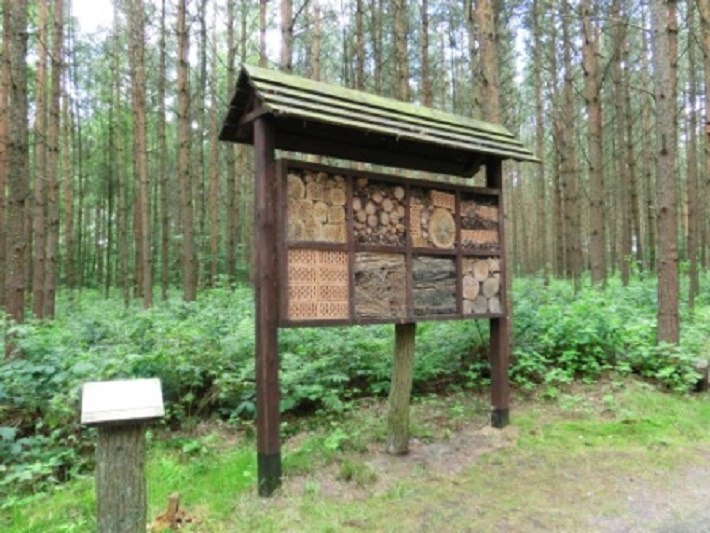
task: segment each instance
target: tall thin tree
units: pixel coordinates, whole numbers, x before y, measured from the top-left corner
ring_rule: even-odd
[[[193,301],[196,297],[196,279],[193,210],[191,158],[191,133],[190,110],[189,75],[189,36],[187,24],[187,0],[178,0],[177,26],[178,50],[177,84],[178,100],[178,171],[180,186],[180,215],[182,238],[182,277],[183,297],[184,301]]]
[[[675,170],[676,160],[675,132],[676,128],[673,81],[671,73],[671,52],[669,42],[668,6],[666,0],[651,0],[651,19],[656,105],[656,147],[657,169],[658,227],[658,290],[657,337],[659,342],[678,343],[680,335],[679,326],[679,310],[678,249],[676,208],[678,195]]]
[[[142,0],[131,0],[128,14],[131,52],[130,57],[132,106],[133,113],[134,165],[134,172],[138,180],[137,225],[135,232],[140,237],[137,241],[140,248],[141,274],[143,305],[146,309],[152,307],[153,302],[152,293],[152,256],[149,206],[150,202],[149,195],[150,187],[147,162],[147,145],[145,87],[145,54],[144,50],[145,36],[145,7]]]
[[[51,83],[49,109],[47,172],[47,221],[44,308],[43,315],[47,318],[53,318],[55,314],[56,286],[57,272],[57,255],[60,219],[59,214],[59,199],[60,181],[58,175],[60,171],[59,164],[59,138],[62,83],[64,66],[63,61],[64,27],[64,0],[54,0],[53,5],[53,18],[51,72]]]
[[[5,18],[4,38],[9,40],[8,58],[10,62],[9,115],[8,144],[8,243],[9,251],[7,269],[7,314],[18,323],[24,322],[25,312],[25,297],[27,270],[27,251],[28,247],[26,221],[29,205],[30,190],[29,185],[28,97],[27,69],[28,17],[28,0],[17,0],[3,4],[9,15]],[[6,356],[13,355],[15,345],[9,337],[6,341]]]
[[[32,233],[33,256],[32,279],[32,302],[33,314],[35,318],[43,318],[44,308],[46,233],[47,159],[47,97],[48,89],[47,76],[49,52],[48,25],[49,17],[47,0],[39,0],[38,31],[38,59],[35,88],[34,156],[35,160],[34,167]]]

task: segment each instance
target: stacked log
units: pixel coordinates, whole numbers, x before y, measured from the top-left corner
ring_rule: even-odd
[[[462,290],[463,314],[469,315],[474,314],[497,314],[502,312],[500,297],[500,258],[465,258],[462,263]]]
[[[406,316],[406,271],[405,258],[404,254],[356,253],[354,265],[355,287],[355,313],[358,318],[365,318],[386,319]]]
[[[287,232],[289,241],[308,241],[342,243],[346,241],[347,236],[346,215],[345,209],[347,198],[345,177],[307,170],[292,170],[288,172],[287,183],[288,217]]]
[[[352,203],[354,220],[353,225],[355,237],[358,243],[402,246],[406,244],[405,209],[405,198],[406,192],[403,186],[387,184],[373,181],[366,178],[360,178],[354,181],[354,189]]]
[[[455,211],[455,197],[453,193],[435,190],[425,190],[416,188],[412,190],[410,205],[410,229],[413,247],[433,247],[445,249],[449,249],[454,246],[456,237],[456,226],[454,217]]]
[[[477,198],[464,198],[461,203],[461,238],[464,249],[472,249],[498,253],[499,249],[499,213],[498,206],[490,203],[490,200],[483,201]]]
[[[419,316],[427,316],[453,314],[457,313],[456,302],[456,268],[454,260],[448,257],[417,256],[412,261],[414,315]]]

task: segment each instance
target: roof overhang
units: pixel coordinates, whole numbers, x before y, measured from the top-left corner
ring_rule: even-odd
[[[253,144],[253,122],[258,116],[269,115],[275,122],[275,148],[395,167],[469,177],[474,174],[482,163],[489,158],[538,162],[536,158],[504,127],[420,106],[261,68],[243,65],[234,95],[220,134],[220,140]]]

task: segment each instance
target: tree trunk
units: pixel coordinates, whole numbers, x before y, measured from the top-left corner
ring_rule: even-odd
[[[702,32],[704,76],[705,100],[705,157],[706,179],[704,190],[704,198],[710,193],[710,3],[702,0],[697,0],[697,5],[700,15]],[[710,246],[710,220],[705,220],[703,231],[705,247]],[[710,210],[705,205],[705,216],[710,215]],[[706,258],[710,258],[710,253],[706,253]],[[706,263],[706,267],[710,266]]]
[[[260,33],[259,42],[259,67],[266,67],[268,62],[266,51],[267,14],[267,4],[268,0],[259,0],[259,35]]]
[[[588,164],[590,187],[589,199],[590,252],[591,280],[593,284],[604,284],[606,280],[606,239],[604,221],[604,180],[602,127],[601,74],[599,64],[600,49],[599,45],[600,35],[599,27],[593,22],[597,13],[592,11],[589,0],[582,0],[582,19],[584,37],[583,48],[584,92],[588,119],[587,142],[589,155]]]
[[[226,270],[230,285],[236,283],[236,254],[237,232],[237,204],[235,200],[235,180],[236,170],[235,165],[237,150],[237,146],[227,146],[226,159],[226,194],[227,198],[226,205],[227,211],[226,216],[227,220],[226,229]],[[234,2],[227,2],[227,81],[228,91],[233,91],[235,87],[236,73],[236,60],[237,46],[235,36],[235,7]]]
[[[212,288],[216,285],[218,270],[219,226],[218,212],[219,204],[219,172],[218,149],[218,116],[217,49],[216,8],[213,12],[212,32],[211,69],[210,83],[211,87],[210,116],[210,134],[209,141],[210,145],[209,158],[209,215],[210,221],[210,274],[209,281]]]
[[[567,263],[565,268],[567,275],[572,277],[576,290],[579,286],[582,266],[582,259],[579,199],[579,188],[574,134],[575,128],[575,116],[573,86],[574,80],[572,70],[572,43],[569,29],[570,19],[569,5],[567,0],[563,0],[562,17],[564,79],[562,91],[562,104],[561,161],[561,182],[564,205],[566,257]]]
[[[7,300],[6,277],[7,273],[6,222],[7,218],[6,193],[6,186],[8,174],[8,146],[9,112],[10,73],[11,63],[9,58],[10,50],[10,38],[3,38],[0,75],[0,312],[5,310]],[[3,35],[7,36],[11,28],[10,9],[3,9]]]
[[[421,76],[422,82],[422,99],[424,106],[430,107],[433,106],[433,94],[430,67],[429,40],[429,13],[428,0],[422,0],[420,11],[421,15],[421,66],[422,72]]]
[[[9,103],[8,160],[8,222],[7,227],[8,231],[7,298],[7,313],[16,323],[23,323],[25,315],[25,295],[27,271],[27,252],[28,248],[26,218],[29,209],[28,200],[30,196],[29,178],[27,61],[28,21],[28,6],[26,0],[17,0],[5,3],[5,9],[9,11],[9,16],[5,20],[11,27],[5,27],[4,35],[9,41],[10,80]],[[13,341],[9,338],[6,342],[6,356],[12,355],[14,348]]]
[[[481,116],[482,111],[484,107],[482,101],[480,77],[480,59],[477,46],[480,30],[477,26],[476,15],[474,11],[473,0],[464,0],[464,14],[468,38],[469,56],[472,85],[469,89],[472,109],[472,116],[477,118]],[[456,109],[456,97],[454,92],[452,99],[452,107]],[[452,82],[452,90],[456,90],[456,84]]]
[[[695,299],[699,292],[699,273],[698,269],[699,239],[701,231],[701,213],[699,200],[700,196],[698,169],[697,138],[697,114],[691,111],[688,115],[688,122],[687,177],[688,221],[687,246],[687,255],[689,263],[688,275],[689,279],[688,306],[690,310],[694,309]],[[688,45],[689,90],[687,106],[692,110],[697,109],[697,73],[696,48],[694,40],[690,39]],[[687,19],[689,29],[694,27],[695,11],[692,0],[688,5]]]
[[[356,0],[355,21],[356,32],[355,37],[356,42],[355,49],[355,58],[356,62],[355,69],[355,89],[360,90],[364,90],[365,86],[364,82],[365,60],[364,22],[364,15],[363,0]]]
[[[280,66],[281,70],[288,73],[292,73],[293,39],[293,12],[292,0],[281,0],[280,9],[280,26],[281,38],[280,61]]]
[[[654,148],[655,141],[653,137],[652,109],[654,105],[652,97],[648,96],[642,104],[642,144],[643,150],[641,159],[644,188],[644,217],[647,230],[645,267],[650,272],[656,270],[657,248],[657,240],[656,235],[657,229],[655,196],[657,187]],[[642,86],[651,88],[651,83],[649,73],[651,68],[648,58],[650,54],[647,32],[642,33],[642,58],[641,81]]]
[[[167,162],[168,154],[166,132],[166,78],[167,74],[166,59],[166,0],[161,0],[159,60],[158,99],[158,110],[157,131],[159,156],[158,171],[160,182],[160,205],[161,249],[160,255],[161,259],[161,295],[163,300],[168,300],[170,265],[170,221],[168,195],[168,177]]]
[[[547,282],[549,275],[550,252],[548,214],[549,210],[547,198],[548,194],[545,177],[545,120],[542,77],[543,69],[543,51],[542,34],[540,26],[540,19],[542,15],[541,0],[533,0],[532,9],[533,37],[534,41],[533,52],[533,71],[535,90],[535,131],[536,155],[542,162],[536,166],[536,175],[538,190],[537,226],[536,231],[537,239],[537,268],[541,268],[544,280]]]
[[[392,0],[392,4],[394,20],[394,56],[395,74],[393,78],[395,84],[393,93],[397,95],[397,98],[403,101],[409,101],[409,62],[408,58],[407,25],[407,21],[406,0]]]
[[[191,135],[189,81],[188,73],[189,69],[189,38],[186,21],[187,0],[179,0],[177,25],[178,47],[179,54],[177,88],[178,96],[178,172],[180,183],[180,215],[182,231],[182,275],[183,297],[184,301],[192,301],[196,299],[195,256],[193,220],[192,177],[190,162],[191,158]]]
[[[141,423],[131,426],[107,426],[99,428],[96,455],[97,528],[99,532],[124,533],[144,533],[146,529],[147,506],[145,468],[146,459],[145,428]]]
[[[140,248],[141,275],[143,303],[145,309],[152,307],[152,260],[150,220],[149,208],[150,204],[149,195],[150,188],[147,163],[146,118],[145,89],[145,73],[144,44],[145,40],[144,17],[145,8],[142,0],[131,0],[128,16],[131,39],[131,75],[134,145],[134,171],[138,179],[137,226],[135,230]]]
[[[322,43],[321,26],[321,10],[319,0],[311,0],[311,4],[313,8],[313,28],[310,55],[311,70],[310,75],[311,79],[318,81],[321,79],[321,47]]]
[[[663,0],[653,0],[651,4],[651,19],[657,116],[656,133],[656,142],[658,177],[657,181],[659,258],[658,271],[658,341],[675,344],[679,342],[679,321],[678,300],[679,292],[676,207],[677,203],[677,189],[675,172],[676,154],[676,147],[674,143],[676,119],[674,112],[670,49],[668,36],[669,32],[667,10],[667,3]]]
[[[48,48],[49,43],[48,34],[48,6],[46,0],[39,0],[38,36],[38,62],[35,89],[35,113],[34,136],[35,149],[34,182],[34,195],[32,225],[33,264],[32,271],[32,304],[34,318],[43,319],[44,307],[46,233],[47,160],[46,127],[48,81],[47,80]]]
[[[409,429],[409,407],[413,376],[413,366],[416,331],[416,324],[395,324],[395,342],[392,375],[389,397],[387,422],[388,432],[386,452],[390,454],[400,455],[408,453]]]
[[[57,266],[57,252],[59,237],[59,181],[58,177],[59,169],[59,138],[60,116],[60,101],[62,89],[63,59],[63,53],[64,5],[63,0],[55,0],[53,18],[54,22],[52,51],[51,90],[49,108],[48,144],[47,221],[47,238],[44,307],[43,313],[46,318],[54,318],[55,312]]]
[[[618,215],[619,219],[618,244],[621,278],[623,286],[628,286],[630,279],[631,239],[630,213],[629,204],[630,199],[628,169],[628,159],[626,139],[626,128],[624,108],[624,93],[622,81],[623,50],[626,42],[626,23],[622,16],[621,9],[621,0],[614,0],[612,8],[612,39],[613,55],[611,67],[611,75],[614,93],[614,140],[616,184],[619,201]]]
[[[71,106],[69,95],[65,92],[63,96],[62,108],[63,122],[62,127],[63,133],[62,164],[63,196],[62,200],[63,208],[63,232],[64,266],[65,282],[68,289],[73,290],[76,284],[74,254],[75,256],[74,233],[74,197],[72,155],[72,133],[73,129],[72,122]]]

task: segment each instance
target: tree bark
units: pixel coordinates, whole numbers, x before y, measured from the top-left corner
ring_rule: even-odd
[[[688,309],[694,309],[695,299],[699,292],[699,277],[698,262],[701,227],[700,191],[699,184],[697,144],[697,116],[695,112],[688,113],[687,125],[689,132],[687,136],[688,141],[687,156],[687,192],[688,212],[687,255],[689,263],[688,275],[689,279],[688,294]],[[697,66],[696,55],[696,46],[694,40],[690,39],[688,45],[689,90],[687,106],[692,110],[697,109],[697,85],[698,81],[696,71]],[[695,11],[692,0],[688,5],[688,12],[687,16],[688,28],[694,28]]]
[[[572,45],[570,29],[570,14],[568,0],[562,0],[562,25],[564,81],[562,91],[562,125],[560,158],[561,156],[561,182],[564,205],[566,257],[566,273],[573,281],[576,289],[579,288],[582,266],[581,232],[580,223],[579,196],[579,184],[577,174],[577,165],[574,134],[575,128],[574,95],[572,64]]]
[[[147,505],[145,469],[146,456],[145,437],[145,428],[141,423],[131,426],[108,426],[99,428],[96,456],[97,526],[98,532],[125,533],[144,533],[146,529]]]
[[[539,201],[537,213],[537,226],[536,231],[537,239],[537,268],[541,269],[545,282],[549,277],[549,268],[550,258],[548,214],[549,210],[547,198],[548,194],[545,175],[545,120],[543,90],[543,53],[542,32],[540,27],[542,14],[541,0],[533,0],[532,7],[532,20],[534,44],[533,49],[533,71],[535,90],[535,132],[536,154],[541,161],[536,168],[536,175]]]
[[[657,181],[659,261],[658,268],[658,326],[657,335],[658,341],[675,344],[679,342],[679,320],[678,300],[679,292],[676,206],[678,194],[675,175],[676,147],[674,143],[676,123],[673,100],[673,82],[671,74],[671,59],[667,10],[667,3],[663,0],[653,0],[651,4],[651,19],[657,117],[656,130],[656,144],[658,177]]]
[[[319,0],[311,0],[311,5],[313,9],[313,29],[310,54],[311,58],[311,69],[310,76],[312,80],[320,81],[321,77],[321,51],[322,45],[321,24],[322,20],[320,4]]]
[[[131,0],[128,16],[131,39],[131,55],[130,53],[134,144],[134,171],[138,180],[138,200],[136,208],[138,215],[138,226],[135,230],[140,248],[141,274],[143,305],[145,309],[151,308],[153,303],[152,292],[152,260],[150,218],[149,208],[150,204],[149,194],[150,188],[147,164],[146,118],[145,89],[145,70],[144,47],[145,38],[144,21],[145,7],[142,0]]]
[[[48,6],[46,0],[39,0],[38,34],[38,63],[36,76],[35,95],[34,154],[35,158],[33,190],[34,188],[32,227],[33,262],[32,273],[32,305],[34,318],[43,319],[44,307],[46,233],[47,159],[47,127],[46,122],[48,85],[47,81],[48,47],[49,43],[48,34]]]
[[[26,219],[29,208],[30,189],[29,184],[28,107],[27,67],[28,15],[28,5],[26,0],[18,0],[5,3],[5,9],[9,11],[9,16],[4,20],[11,26],[5,28],[4,35],[9,41],[10,80],[9,101],[8,158],[8,222],[7,226],[8,232],[7,313],[16,323],[23,323],[25,315],[25,295],[27,272],[27,251],[28,247]],[[14,344],[9,338],[6,342],[6,355],[11,356],[14,350]]]
[[[393,77],[394,83],[394,92],[401,101],[409,101],[409,66],[408,53],[406,7],[406,0],[392,0],[392,4],[394,21],[394,58],[395,72]]]
[[[47,249],[46,247],[44,306],[43,315],[47,318],[54,318],[55,312],[57,265],[57,253],[60,221],[59,214],[59,151],[60,101],[62,89],[63,57],[64,4],[63,0],[55,0],[53,15],[53,38],[51,68],[51,89],[49,107],[48,145],[47,204]]]
[[[705,96],[705,154],[706,182],[704,188],[704,198],[710,193],[710,3],[703,0],[697,0],[697,5],[701,20],[704,80]],[[703,231],[705,247],[710,246],[710,220],[705,221]],[[706,208],[706,216],[710,213],[710,209]],[[710,258],[710,253],[706,253],[706,259]],[[706,267],[710,266],[706,263]]]
[[[266,67],[268,62],[266,51],[267,14],[267,0],[259,0],[259,35],[260,33],[259,42],[259,67]]]
[[[7,299],[6,279],[7,273],[6,222],[7,218],[6,191],[8,172],[8,150],[9,108],[10,74],[11,63],[9,58],[10,52],[10,38],[2,38],[2,52],[0,74],[0,310],[5,311]],[[3,35],[8,36],[11,28],[10,9],[3,9]]]
[[[216,8],[213,12],[212,30],[211,69],[210,83],[211,87],[210,110],[210,136],[209,141],[210,145],[209,158],[209,195],[210,241],[210,273],[209,278],[210,286],[214,287],[217,281],[218,267],[219,233],[219,220],[218,216],[219,198],[219,180],[218,141],[218,111],[217,52],[216,13]]]
[[[191,163],[191,135],[190,112],[189,77],[189,38],[186,21],[187,0],[178,0],[177,34],[178,38],[178,77],[177,81],[178,103],[178,171],[180,183],[180,215],[182,234],[182,277],[183,297],[184,301],[193,301],[196,297],[195,257],[193,214],[192,180]]]
[[[619,227],[617,244],[622,284],[628,286],[630,279],[631,241],[631,234],[629,202],[630,198],[628,168],[628,155],[626,151],[626,118],[624,107],[624,93],[622,79],[623,50],[626,42],[626,22],[621,13],[621,0],[614,0],[612,7],[612,39],[613,55],[611,65],[611,75],[614,93],[614,148],[616,156],[614,160],[616,177],[615,183],[619,200],[618,219]]]
[[[288,73],[292,72],[293,40],[293,9],[292,0],[281,0],[280,9],[280,24],[281,38],[280,61],[280,66],[281,70]]]
[[[428,0],[422,0],[420,11],[421,17],[421,58],[422,72],[421,76],[422,80],[422,99],[424,106],[430,107],[433,106],[433,94],[430,64],[429,41],[429,11]]]
[[[158,101],[157,133],[159,154],[158,171],[160,182],[160,211],[161,243],[160,247],[161,267],[161,295],[163,300],[168,300],[170,266],[170,218],[168,196],[168,178],[167,163],[168,153],[166,131],[166,78],[167,74],[166,57],[166,0],[161,0],[159,59]]]
[[[593,22],[596,14],[590,5],[590,0],[582,0],[583,48],[584,90],[588,119],[587,145],[589,154],[588,165],[590,188],[589,200],[590,254],[591,280],[593,284],[604,284],[606,280],[606,239],[604,221],[604,170],[603,165],[602,108],[601,91],[602,81],[599,63],[600,49],[599,45],[600,37],[599,27]]]
[[[360,90],[364,90],[365,86],[364,82],[365,60],[364,22],[363,4],[363,0],[356,0],[355,23],[356,32],[355,37],[356,42],[355,49],[355,58],[356,62],[355,69],[355,89]]]
[[[393,360],[392,379],[390,388],[387,420],[388,434],[386,448],[387,454],[402,455],[408,453],[409,431],[409,407],[413,376],[413,366],[416,331],[416,324],[395,324],[395,344]]]

